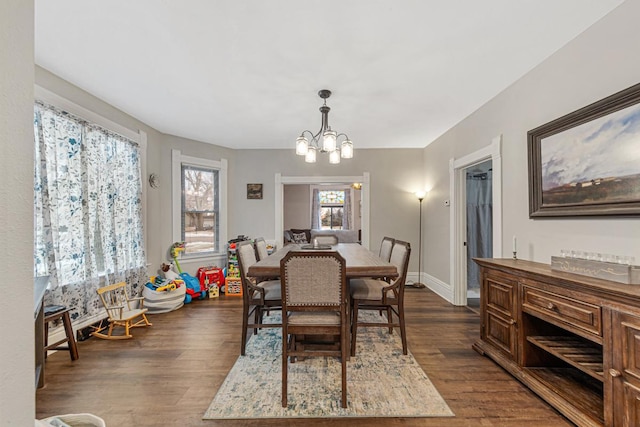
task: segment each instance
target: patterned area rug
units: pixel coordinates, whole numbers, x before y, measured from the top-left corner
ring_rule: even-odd
[[[385,328],[364,328],[359,330],[356,355],[347,362],[348,381],[347,385],[348,407],[343,409],[340,404],[341,390],[341,366],[338,358],[312,357],[289,365],[288,408],[281,408],[281,329],[275,328],[260,331],[249,340],[245,356],[239,356],[202,419],[304,418],[309,417],[447,417],[455,416],[411,354],[404,356],[399,335],[395,331],[391,336]],[[363,315],[374,316],[378,314],[362,311]],[[274,313],[270,317],[274,318],[280,313]]]

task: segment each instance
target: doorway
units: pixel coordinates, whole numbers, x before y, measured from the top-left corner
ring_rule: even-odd
[[[502,135],[494,137],[491,144],[475,152],[458,159],[450,159],[450,189],[451,193],[450,230],[450,282],[453,288],[453,305],[466,306],[468,297],[474,300],[479,294],[479,285],[473,286],[470,294],[469,289],[468,276],[473,277],[474,273],[467,271],[471,264],[475,264],[471,258],[478,256],[485,256],[490,257],[501,256],[502,250],[501,152]],[[467,173],[474,175],[479,175],[477,181],[485,181],[480,183],[491,189],[491,216],[489,220],[485,215],[483,219],[485,237],[482,246],[489,246],[491,251],[484,250],[483,255],[473,253],[467,250],[472,246],[476,246],[480,239],[475,231],[470,237],[467,233],[468,223],[473,223],[474,219],[468,218],[467,189]],[[489,193],[486,187],[483,194],[486,198]],[[483,180],[481,175],[486,172],[487,178]],[[480,169],[481,164],[484,169]]]
[[[493,258],[493,211],[492,181],[493,175],[492,160],[490,159],[468,167],[464,171],[466,182],[465,186],[466,210],[466,238],[464,244],[466,248],[466,272],[467,306],[473,308],[479,306],[480,290],[481,279],[479,266],[474,262],[472,258]]]
[[[310,184],[314,185],[329,184],[362,183],[361,192],[360,208],[361,222],[361,245],[368,249],[370,232],[369,227],[370,205],[370,176],[369,172],[363,172],[362,175],[356,176],[283,176],[279,173],[275,173],[275,228],[276,240],[278,247],[282,247],[283,242],[282,239],[284,227],[284,214],[283,210],[284,198],[284,186],[288,184]]]

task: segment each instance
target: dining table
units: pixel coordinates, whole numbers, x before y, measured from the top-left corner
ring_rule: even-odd
[[[368,277],[375,278],[394,278],[398,277],[398,271],[395,265],[382,259],[375,253],[367,249],[358,243],[339,243],[335,245],[314,247],[313,245],[301,244],[289,244],[279,249],[269,256],[250,266],[248,270],[248,276],[257,278],[274,277],[280,277],[280,261],[289,251],[320,250],[331,250],[336,251],[345,259],[346,275],[347,279]]]

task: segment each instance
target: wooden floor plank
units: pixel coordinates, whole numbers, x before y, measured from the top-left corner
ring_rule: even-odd
[[[556,427],[573,425],[489,359],[478,354],[470,347],[479,335],[479,315],[464,307],[454,307],[427,289],[408,288],[406,297],[407,333],[410,350],[455,414],[456,418],[301,419],[297,420],[205,421],[201,418],[239,354],[242,305],[241,299],[232,297],[195,301],[175,312],[150,316],[153,326],[134,330],[132,340],[108,341],[94,338],[78,343],[80,359],[72,363],[67,352],[58,352],[49,356],[46,363],[46,386],[36,392],[37,418],[43,418],[57,414],[87,412],[101,416],[109,427],[188,426],[198,427],[281,426],[401,426],[405,427],[420,426],[475,427],[489,426]]]

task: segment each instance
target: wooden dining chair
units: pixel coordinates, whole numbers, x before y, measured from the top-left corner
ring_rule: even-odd
[[[281,323],[275,323],[264,324],[263,319],[265,312],[281,308],[281,287],[280,280],[272,280],[258,281],[254,278],[249,277],[247,273],[250,266],[257,262],[256,255],[253,244],[248,240],[237,243],[236,251],[243,293],[243,319],[241,347],[241,355],[245,355],[247,338],[247,329],[253,328],[253,333],[257,335],[258,329],[264,328],[281,327]],[[252,321],[249,320],[253,317]]]
[[[334,234],[317,234],[312,237],[312,244],[332,246],[338,244],[338,237]]]
[[[407,355],[407,347],[404,311],[404,296],[405,284],[411,248],[408,242],[395,240],[391,253],[390,262],[396,266],[399,276],[389,283],[382,280],[366,278],[351,280],[349,286],[351,301],[351,315],[352,319],[351,326],[351,356],[355,356],[357,329],[361,327],[382,327],[389,328],[389,332],[393,333],[393,328],[399,327],[403,350],[403,354]],[[359,320],[358,315],[360,310],[374,310],[381,313],[380,322],[366,322]],[[386,313],[386,320],[382,317],[382,313]]]
[[[382,240],[379,253],[379,257],[388,262],[389,262],[393,245],[394,245],[395,239],[390,237],[385,236]]]
[[[347,378],[346,363],[348,356],[348,330],[346,270],[344,258],[338,253],[333,251],[291,251],[281,261],[282,299],[282,338],[282,406],[287,407],[287,391],[289,359],[311,356],[340,356],[342,373],[341,377],[342,385],[341,407],[347,408]],[[330,344],[318,338],[327,336],[339,338]]]
[[[379,253],[379,257],[388,263],[390,261],[391,253],[395,240],[394,238],[389,237],[385,236],[382,240]],[[385,277],[381,279],[387,282],[390,282],[390,279]]]
[[[258,261],[262,260],[268,257],[269,255],[267,248],[267,245],[265,239],[261,237],[259,237],[254,239],[254,243],[256,255]]]

